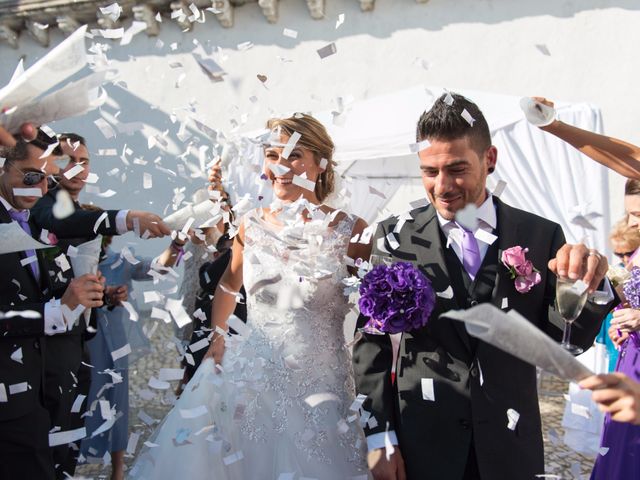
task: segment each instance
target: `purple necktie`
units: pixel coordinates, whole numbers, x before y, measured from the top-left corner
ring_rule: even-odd
[[[31,237],[31,230],[28,222],[29,214],[29,210],[18,211],[13,209],[8,212],[11,218],[16,221],[27,234]],[[32,261],[29,265],[36,281],[39,282],[40,278],[39,266],[37,260],[36,261]],[[26,258],[33,257],[37,256],[35,250],[31,249],[29,250],[25,250]]]
[[[472,232],[462,227],[463,232],[462,247],[463,265],[467,273],[474,279],[481,265],[482,261],[480,254],[478,243]]]

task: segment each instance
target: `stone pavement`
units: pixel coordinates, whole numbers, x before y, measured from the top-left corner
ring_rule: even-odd
[[[175,397],[172,390],[163,391],[149,389],[147,384],[151,376],[158,377],[160,368],[179,368],[178,355],[174,341],[172,325],[160,323],[152,336],[153,352],[138,361],[130,371],[130,414],[129,418],[130,432],[137,432],[141,434],[137,445],[136,454],[152,432],[153,427],[148,425],[140,417],[149,422],[149,417],[155,420],[154,426],[162,419],[169,410]],[[593,463],[593,458],[576,453],[548,433],[555,431],[561,439],[563,432],[561,424],[565,401],[562,395],[568,391],[568,384],[562,380],[546,375],[543,385],[545,393],[540,395],[540,407],[543,425],[546,473],[548,478],[571,480],[576,479],[588,479]],[[110,466],[101,465],[79,465],[75,478],[101,479],[110,479]],[[129,467],[133,462],[133,456],[128,456],[126,460]],[[171,382],[173,390],[178,382]]]

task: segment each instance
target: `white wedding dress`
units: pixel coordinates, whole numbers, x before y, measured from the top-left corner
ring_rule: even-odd
[[[241,334],[227,338],[221,373],[215,373],[212,359],[203,363],[185,389],[181,397],[150,440],[152,446],[141,453],[130,473],[130,478],[141,479],[235,480],[366,479],[365,443],[355,410],[352,368],[343,333],[343,322],[349,308],[341,281],[348,275],[345,258],[354,223],[353,217],[346,217],[334,227],[328,228],[330,217],[278,228],[262,219],[258,210],[245,215],[244,279],[249,317],[246,328],[239,328]]]

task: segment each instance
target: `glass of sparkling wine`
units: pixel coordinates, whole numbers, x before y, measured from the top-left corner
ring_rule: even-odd
[[[570,343],[571,325],[580,315],[588,297],[588,289],[584,282],[577,280],[572,280],[568,278],[558,277],[556,285],[556,309],[564,320],[564,328],[561,346],[574,356],[583,353],[583,349]]]

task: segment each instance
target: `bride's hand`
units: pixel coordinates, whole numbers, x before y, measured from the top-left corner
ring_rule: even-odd
[[[214,332],[210,346],[203,359],[203,361],[211,357],[216,365],[221,365],[223,356],[225,351],[225,341],[224,336],[219,334],[218,332]]]

